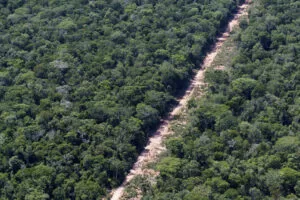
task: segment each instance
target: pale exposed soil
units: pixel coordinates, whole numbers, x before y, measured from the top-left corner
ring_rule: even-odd
[[[182,97],[178,100],[179,102],[177,106],[173,110],[166,118],[162,120],[161,124],[157,130],[149,140],[147,145],[144,150],[139,156],[136,162],[133,166],[122,185],[118,188],[112,191],[111,194],[112,195],[111,200],[120,200],[124,192],[126,185],[137,175],[145,175],[156,176],[160,173],[151,169],[147,169],[146,166],[150,163],[156,161],[158,157],[162,152],[166,150],[163,142],[165,138],[173,133],[169,128],[170,123],[173,118],[180,113],[190,99],[195,90],[199,90],[199,86],[200,87],[205,85],[204,79],[204,75],[206,70],[211,64],[218,53],[223,44],[227,39],[232,31],[234,26],[238,25],[239,20],[242,15],[247,15],[247,9],[251,0],[247,0],[243,5],[239,7],[239,11],[235,15],[233,19],[229,23],[226,30],[218,39],[214,47],[204,60],[200,70],[199,70]],[[225,66],[219,66],[215,68],[218,70],[223,70]],[[138,195],[138,197],[132,199],[136,200],[141,199],[141,195]]]

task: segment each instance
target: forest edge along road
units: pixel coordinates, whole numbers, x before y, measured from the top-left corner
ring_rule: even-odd
[[[241,16],[247,15],[247,9],[251,0],[246,0],[245,3],[238,7],[238,12],[234,16],[232,20],[229,22],[225,31],[217,40],[217,41],[212,49],[206,56],[201,67],[191,82],[184,95],[178,100],[179,102],[177,106],[173,110],[161,123],[159,127],[155,133],[150,137],[147,145],[144,150],[139,156],[136,162],[125,179],[121,186],[111,192],[111,200],[119,200],[122,196],[124,192],[126,186],[136,175],[140,175],[152,173],[156,173],[154,171],[145,169],[144,168],[147,164],[154,161],[161,152],[165,150],[162,142],[166,136],[172,134],[172,132],[168,130],[170,122],[175,115],[179,114],[180,110],[184,107],[190,98],[196,88],[204,84],[204,75],[206,70],[211,64],[215,57],[218,53],[223,44],[227,39],[232,31],[234,26],[238,25],[238,21]]]
[[[151,170],[143,169],[147,164],[154,161],[161,152],[165,150],[162,142],[166,136],[172,134],[172,132],[168,130],[170,122],[175,115],[179,114],[180,110],[184,107],[190,98],[196,88],[204,84],[204,75],[206,70],[211,64],[215,57],[218,53],[223,44],[227,39],[232,31],[234,26],[238,25],[238,21],[241,16],[247,15],[247,9],[251,0],[246,0],[245,3],[238,7],[238,12],[234,16],[232,20],[229,22],[225,31],[217,40],[217,41],[212,49],[206,56],[201,67],[191,82],[184,95],[179,100],[178,104],[168,116],[164,119],[159,127],[155,133],[150,137],[147,145],[144,150],[139,156],[136,162],[125,179],[121,186],[111,192],[112,195],[111,200],[119,200],[122,196],[124,192],[126,186],[136,175],[140,175],[152,173],[156,173]]]
[[[225,31],[217,40],[217,41],[212,49],[206,56],[201,67],[191,82],[184,95],[178,100],[178,104],[161,123],[159,127],[155,133],[150,137],[147,145],[144,150],[139,156],[136,162],[125,179],[121,186],[111,192],[111,200],[119,200],[123,195],[126,185],[137,175],[142,175],[151,174],[155,176],[158,172],[144,168],[148,164],[156,160],[158,156],[165,148],[163,145],[163,141],[166,136],[173,133],[169,130],[169,125],[174,116],[178,114],[186,104],[191,97],[195,89],[205,84],[204,81],[204,76],[205,72],[212,62],[218,53],[220,49],[229,36],[235,26],[238,25],[238,22],[241,16],[247,15],[247,11],[250,1],[251,0],[246,0],[245,3],[238,7],[238,12],[234,16],[232,20],[229,22]]]

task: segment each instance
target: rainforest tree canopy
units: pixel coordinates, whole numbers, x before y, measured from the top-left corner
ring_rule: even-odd
[[[163,0],[69,0],[0,0],[0,190],[0,199],[95,199],[107,194],[107,190],[119,185],[145,144],[149,135],[174,102],[174,97],[187,83],[192,74],[192,69],[198,68],[207,50],[240,2],[236,0],[200,0]],[[286,38],[284,33],[254,35],[262,40],[261,46],[256,46],[259,50],[265,52],[264,48],[276,48],[287,42],[297,42],[297,35]],[[272,31],[278,20],[269,15],[268,28]],[[269,88],[277,95],[284,91],[274,83]],[[251,40],[242,39],[244,45],[252,45],[253,38],[247,33],[244,37]],[[289,124],[294,122],[288,111],[282,118]],[[296,66],[292,61],[287,63],[288,67],[287,74]],[[281,20],[293,21],[293,15],[288,15]],[[277,45],[269,43],[276,36]],[[297,49],[295,45],[290,51],[296,53]],[[283,55],[277,62],[285,62]],[[290,97],[292,102],[295,94],[291,92]],[[295,83],[291,82],[289,87],[293,87]],[[291,27],[282,29],[288,31]]]

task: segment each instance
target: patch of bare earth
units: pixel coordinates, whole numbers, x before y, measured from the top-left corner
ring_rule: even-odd
[[[126,186],[138,175],[144,176],[155,177],[159,175],[159,172],[155,171],[152,169],[147,169],[148,165],[156,161],[161,153],[165,151],[166,149],[163,143],[164,139],[168,136],[173,134],[173,132],[170,128],[171,121],[177,116],[184,110],[187,103],[191,98],[196,91],[198,97],[203,95],[203,88],[205,88],[204,75],[206,70],[210,67],[216,56],[219,52],[224,43],[227,39],[232,31],[234,26],[238,25],[238,21],[240,17],[247,14],[247,10],[250,0],[246,0],[244,4],[239,7],[238,11],[233,18],[229,23],[225,32],[218,38],[217,42],[214,47],[204,60],[200,70],[197,73],[182,97],[178,100],[178,104],[173,110],[166,118],[161,121],[161,124],[155,133],[151,136],[145,149],[139,156],[136,162],[133,166],[122,185],[116,189],[111,192],[111,200],[118,200],[122,199]],[[137,196],[129,199],[133,200],[138,200],[142,198],[141,192],[137,188]],[[215,68],[218,70],[224,70],[225,67],[220,65]]]

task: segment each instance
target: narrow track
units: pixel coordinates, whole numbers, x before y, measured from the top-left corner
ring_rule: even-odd
[[[150,175],[155,176],[159,173],[146,168],[147,164],[148,164],[156,160],[160,153],[164,151],[165,149],[163,142],[166,136],[173,134],[169,129],[170,123],[174,116],[179,114],[193,94],[196,89],[203,85],[205,85],[204,80],[204,76],[205,72],[209,67],[220,50],[220,49],[229,36],[232,31],[234,26],[238,25],[238,21],[241,16],[247,15],[247,9],[251,0],[246,0],[243,5],[239,6],[238,11],[234,16],[234,18],[228,23],[226,31],[218,38],[216,43],[210,52],[206,56],[201,67],[185,92],[184,96],[181,97],[178,104],[161,123],[159,127],[155,133],[151,136],[145,149],[139,156],[136,162],[133,166],[122,185],[118,188],[112,191],[111,194],[112,195],[111,200],[117,200],[121,199],[125,189],[126,185],[137,175]]]

